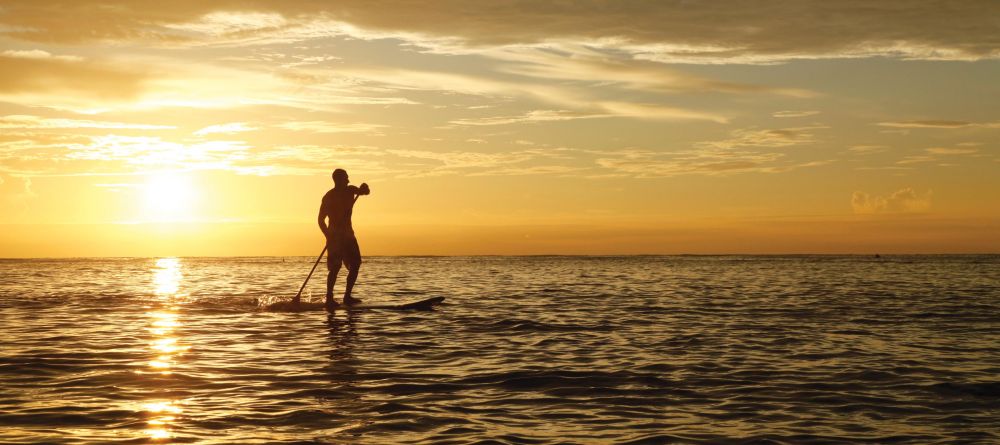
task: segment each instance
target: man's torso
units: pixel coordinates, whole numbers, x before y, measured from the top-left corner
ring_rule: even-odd
[[[354,202],[354,195],[348,186],[343,188],[333,188],[325,194],[322,200],[322,207],[329,219],[329,234],[337,236],[353,235],[353,231],[351,220]]]

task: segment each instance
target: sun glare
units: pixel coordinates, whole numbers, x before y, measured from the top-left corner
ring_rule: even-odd
[[[158,173],[150,176],[145,183],[143,197],[146,219],[152,221],[172,221],[189,219],[193,217],[194,202],[197,197],[193,183],[189,177],[173,173]]]

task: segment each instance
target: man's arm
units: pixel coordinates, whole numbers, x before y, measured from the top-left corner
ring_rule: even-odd
[[[327,216],[328,216],[324,205],[321,204],[318,214],[318,218],[317,221],[322,233],[326,236],[328,232],[328,228],[326,220]]]
[[[360,187],[352,185],[349,185],[347,188],[350,193],[355,196],[362,195],[367,195],[371,193],[369,187],[366,183],[362,183]]]

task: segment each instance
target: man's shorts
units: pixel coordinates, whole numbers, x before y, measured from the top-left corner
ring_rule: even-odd
[[[353,269],[361,265],[361,255],[359,245],[356,237],[352,234],[331,234],[327,239],[327,247],[328,251],[327,260],[328,271],[339,267],[341,263],[349,269]]]

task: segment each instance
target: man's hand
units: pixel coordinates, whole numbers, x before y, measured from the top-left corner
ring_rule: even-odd
[[[359,194],[362,195],[366,195],[370,194],[370,190],[368,185],[366,184],[368,183],[362,183],[359,189]]]

